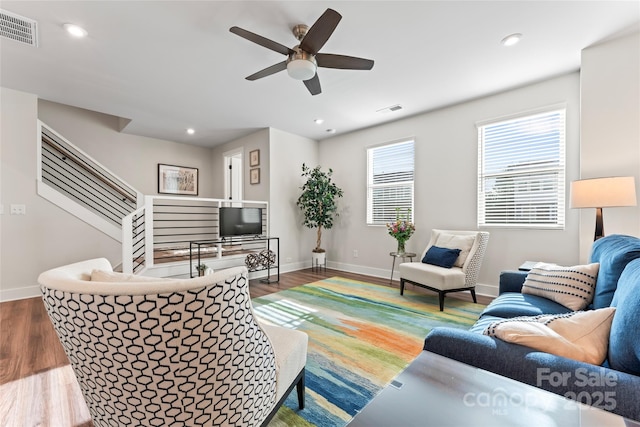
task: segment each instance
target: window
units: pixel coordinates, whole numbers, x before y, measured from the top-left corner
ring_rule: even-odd
[[[409,220],[413,220],[414,168],[414,140],[406,140],[367,149],[367,225],[383,225],[396,219],[396,208],[400,208],[402,213],[406,213],[407,209],[411,209],[411,216]]]
[[[563,228],[565,215],[565,108],[499,121],[478,125],[478,226],[502,226],[532,228]]]

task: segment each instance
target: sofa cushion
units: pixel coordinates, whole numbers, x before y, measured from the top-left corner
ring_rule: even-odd
[[[302,332],[284,327],[271,325],[259,320],[258,323],[267,336],[272,345],[278,351],[275,351],[276,365],[276,401],[279,401],[284,395],[288,388],[294,381],[297,376],[305,366],[307,357],[308,335]]]
[[[431,246],[427,251],[422,261],[424,263],[430,264],[438,266],[445,268],[451,268],[454,264],[459,256],[461,251],[460,249],[454,249],[444,248],[437,246]]]
[[[632,260],[640,258],[640,239],[630,236],[613,234],[602,238],[594,242],[592,247],[591,262],[596,262],[600,263],[600,267],[592,305],[595,309],[609,306],[613,298],[619,278],[626,265]]]
[[[91,273],[91,281],[102,282],[118,282],[122,283],[127,282],[150,282],[169,281],[173,279],[171,279],[146,276],[124,273],[113,271],[94,269]]]
[[[498,322],[496,321],[504,320],[503,318],[489,315],[485,316],[481,316],[469,330],[469,331],[474,333],[483,334],[487,327],[493,323]]]
[[[410,262],[408,263],[401,263],[399,267],[402,278],[414,282],[422,284],[443,290],[465,288],[465,275],[461,268],[455,267],[448,269],[420,262]]]
[[[619,279],[617,288],[611,305],[617,309],[611,328],[608,361],[611,368],[636,375],[640,375],[640,331],[637,326],[640,315],[640,258],[630,262],[623,271]]]
[[[616,309],[612,307],[602,309],[574,312],[558,315],[547,315],[500,320],[491,324],[485,329],[484,334],[509,342],[527,346],[545,352],[596,365],[602,364],[606,358],[611,324]]]
[[[457,235],[445,233],[440,233],[434,245],[445,248],[452,249],[460,249],[459,255],[455,261],[453,266],[459,267],[463,267],[465,262],[476,239],[476,235]]]
[[[598,263],[565,267],[553,264],[543,263],[538,263],[529,271],[522,288],[522,293],[540,296],[547,298],[563,305],[575,311],[584,309],[592,302],[599,265]]]
[[[535,316],[543,314],[561,314],[570,312],[570,309],[558,303],[546,298],[529,294],[513,293],[503,293],[492,301],[481,314],[482,317],[487,316],[493,316],[503,318],[509,318],[521,316]]]

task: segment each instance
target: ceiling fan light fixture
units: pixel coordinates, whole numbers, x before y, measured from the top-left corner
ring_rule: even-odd
[[[293,79],[305,81],[310,79],[314,77],[316,73],[316,64],[310,60],[304,59],[295,59],[287,62],[287,71],[290,77],[294,78]]]

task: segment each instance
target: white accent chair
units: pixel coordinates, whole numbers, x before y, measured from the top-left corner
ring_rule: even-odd
[[[438,292],[440,311],[444,310],[444,298],[446,293],[462,291],[470,291],[474,302],[477,302],[475,290],[480,268],[486,249],[489,237],[489,232],[473,231],[447,230],[433,229],[430,241],[417,262],[401,263],[399,267],[400,273],[400,294],[403,295],[406,282]],[[422,260],[430,247],[434,245],[451,249],[463,249],[455,265],[449,268],[423,263]]]
[[[255,318],[248,290],[247,271],[245,267],[232,268],[199,278],[179,280],[154,278],[116,273],[106,259],[100,258],[64,266],[42,273],[39,278],[45,306],[78,381],[95,426],[258,426],[267,424],[293,388],[297,387],[299,408],[304,409],[304,380],[308,338],[306,334],[295,330],[262,324]]]

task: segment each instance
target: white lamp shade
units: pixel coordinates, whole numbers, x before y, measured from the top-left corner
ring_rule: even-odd
[[[571,208],[593,208],[612,207],[635,206],[637,203],[634,177],[611,177],[579,180],[571,183]]]
[[[287,71],[289,76],[297,80],[301,80],[305,81],[310,79],[314,77],[316,73],[316,65],[312,62],[308,60],[304,59],[296,59],[288,62],[287,67]]]

